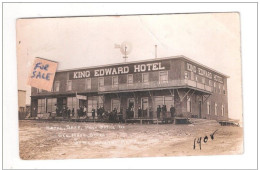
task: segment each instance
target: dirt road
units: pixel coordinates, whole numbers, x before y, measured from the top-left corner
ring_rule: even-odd
[[[29,120],[19,121],[20,155],[21,159],[29,160],[34,159],[53,159],[102,158],[125,157],[145,157],[168,156],[195,155],[200,155],[241,154],[243,151],[243,129],[240,127],[233,127],[221,126],[212,121],[203,121],[188,125],[179,125],[169,124],[165,125],[148,124],[144,125],[136,124],[120,124],[102,123],[68,122],[49,122]],[[213,138],[209,135],[215,132]],[[195,148],[194,147],[194,141],[195,137]]]

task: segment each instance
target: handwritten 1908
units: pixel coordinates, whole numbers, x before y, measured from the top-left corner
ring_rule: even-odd
[[[195,138],[194,141],[193,149],[196,149],[196,143],[198,143],[200,147],[200,151],[201,149],[201,143],[202,137],[198,137],[200,138]],[[213,141],[214,139],[214,135],[217,131],[216,129],[214,132],[210,134],[210,137]],[[207,143],[208,139],[209,139],[207,135],[203,138],[203,142],[206,143]]]

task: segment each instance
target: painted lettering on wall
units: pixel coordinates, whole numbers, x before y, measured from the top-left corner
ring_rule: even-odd
[[[223,77],[216,75],[213,76],[213,73],[210,72],[206,70],[201,68],[197,68],[198,70],[198,74],[202,76],[206,77],[210,79],[213,79],[214,76],[214,80],[218,82],[223,83]],[[191,65],[193,64],[187,63],[187,70],[188,70],[195,73],[197,72],[196,70],[196,66]]]
[[[167,64],[160,62],[152,62],[154,63],[135,64],[131,64],[124,66],[111,67],[95,69],[90,70],[76,71],[72,72],[70,78],[73,79],[78,79],[92,77],[100,77],[113,75],[117,75],[133,73],[144,72],[154,71],[163,70],[169,69],[170,66],[169,63]]]

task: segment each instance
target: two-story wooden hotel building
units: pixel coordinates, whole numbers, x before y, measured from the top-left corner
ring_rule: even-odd
[[[227,80],[228,76],[183,56],[174,56],[176,57],[160,58],[135,62],[131,62],[109,65],[58,71],[56,73],[52,92],[48,92],[40,89],[32,88],[31,93],[31,100],[32,112],[34,116],[41,113],[55,112],[56,107],[62,107],[66,106],[70,109],[74,108],[75,112],[80,106],[86,106],[88,114],[91,118],[91,112],[92,108],[96,109],[100,106],[103,106],[105,110],[110,111],[114,108],[118,109],[123,108],[124,119],[126,116],[126,108],[133,107],[135,119],[137,116],[137,110],[140,105],[142,110],[151,109],[153,118],[157,118],[156,109],[158,105],[166,105],[168,113],[172,104],[175,108],[176,112],[175,114],[190,117],[194,116],[199,118],[216,119],[228,119]]]

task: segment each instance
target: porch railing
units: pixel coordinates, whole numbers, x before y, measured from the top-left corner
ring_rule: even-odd
[[[177,87],[192,87],[203,90],[208,92],[212,92],[212,87],[209,86],[192,80],[171,80],[167,81],[161,81],[163,82],[158,81],[146,82],[141,82],[129,84],[110,85],[99,87],[98,91],[102,92],[119,91],[132,90],[145,89],[149,89],[154,88],[154,89],[158,88]]]

